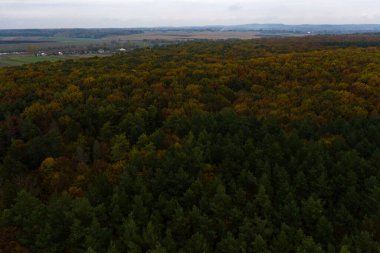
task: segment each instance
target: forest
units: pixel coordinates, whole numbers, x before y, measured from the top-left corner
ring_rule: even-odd
[[[37,253],[114,253],[118,252],[143,253],[197,252],[254,253],[375,253],[380,251],[380,35],[312,36],[296,38],[269,38],[243,41],[239,40],[192,42],[154,48],[142,48],[129,53],[107,57],[32,64],[18,67],[0,68],[0,252]]]

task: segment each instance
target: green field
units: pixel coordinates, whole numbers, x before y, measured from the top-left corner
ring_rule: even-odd
[[[0,55],[0,67],[13,66],[18,66],[26,64],[49,61],[55,61],[72,59],[85,58],[95,57],[96,56],[100,57],[109,56],[105,54],[101,55],[97,54],[86,54],[84,55],[67,55],[61,56],[55,55],[42,57],[38,57],[33,55]]]

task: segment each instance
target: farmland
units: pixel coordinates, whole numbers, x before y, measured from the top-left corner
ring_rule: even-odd
[[[119,52],[118,50],[122,48],[131,51],[137,48],[162,46],[190,41],[221,40],[238,39],[242,40],[253,39],[276,36],[286,37],[291,36],[300,36],[299,34],[295,34],[280,32],[240,31],[236,30],[224,31],[219,28],[165,28],[147,29],[80,29],[16,30],[0,30],[0,67],[9,66],[15,66],[44,61],[55,61],[60,60],[92,57],[96,55],[100,56],[109,55]],[[47,53],[47,57],[40,58],[35,56],[42,53]],[[7,53],[7,55],[1,55],[1,53]],[[58,54],[62,52],[64,56]]]
[[[192,34],[187,36],[186,34],[174,34],[144,33],[145,34],[127,35],[118,37],[96,38],[79,38],[57,37],[48,38],[42,37],[4,37],[0,38],[0,67],[11,66],[19,66],[25,64],[49,61],[55,61],[71,59],[86,58],[97,56],[105,56],[113,54],[120,48],[127,48],[130,50],[142,47],[148,47],[157,45],[177,43],[177,41],[184,41],[193,38],[204,38],[208,36],[216,38],[223,35],[201,34]],[[49,55],[42,57],[35,56],[41,52],[45,52]],[[64,55],[58,55],[58,52],[64,52]],[[100,49],[102,53],[98,53]]]
[[[155,40],[178,41],[199,40],[203,40],[238,39],[252,39],[260,37],[259,33],[255,32],[214,32],[210,31],[190,32],[183,31],[181,32],[146,32],[138,34],[134,34],[123,36],[110,37],[113,39],[118,39],[130,41],[136,41]]]

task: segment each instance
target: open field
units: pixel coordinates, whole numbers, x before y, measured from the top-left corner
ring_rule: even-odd
[[[35,36],[31,37],[15,36],[0,36],[0,52],[19,51],[32,51],[41,50],[49,48],[59,48],[75,46],[80,47],[84,47],[89,45],[100,47],[107,44],[112,44],[135,43],[137,46],[150,46],[156,41],[161,41],[176,42],[194,40],[214,40],[237,39],[251,39],[263,37],[259,32],[218,31],[166,31],[146,31],[141,33],[121,35],[111,35],[100,38],[76,38],[59,36],[59,37],[42,37]],[[153,43],[145,43],[141,45],[141,42],[145,42],[149,41]]]
[[[122,36],[109,37],[108,39],[133,41],[152,40],[161,40],[176,41],[199,40],[214,40],[237,39],[250,39],[259,38],[260,34],[256,32],[215,32],[205,31],[203,32],[146,32],[138,34],[134,34]]]
[[[226,31],[211,29],[205,29],[201,30],[186,28],[187,29],[173,28],[171,29],[162,28],[158,29],[132,30],[104,29],[98,29],[88,30],[84,29],[28,30],[18,30],[0,31],[0,67],[9,66],[13,66],[44,61],[53,61],[77,58],[97,56],[103,56],[103,53],[110,54],[115,53],[122,48],[131,51],[137,48],[150,47],[179,43],[189,41],[202,40],[221,40],[236,39],[245,40],[262,38],[267,37],[283,37],[304,36],[304,34],[274,31],[246,31],[230,30]],[[44,57],[35,57],[34,55],[44,53],[50,56]],[[58,56],[59,52],[63,52],[64,56]],[[1,55],[1,53],[12,53],[5,55]]]
[[[11,66],[19,66],[24,64],[28,64],[40,62],[51,61],[56,61],[72,59],[87,58],[89,58],[97,56],[103,57],[109,55],[105,54],[100,55],[98,54],[87,54],[85,55],[66,55],[62,56],[54,55],[42,57],[37,57],[33,55],[0,55],[0,67]]]
[[[15,38],[13,37],[0,37],[0,52],[15,51],[32,51],[44,49],[49,48],[61,48],[71,46],[82,46],[92,44],[100,44],[104,42],[101,39],[81,38],[75,38],[55,37],[51,38],[37,37],[30,38],[20,37]]]
[[[201,31],[156,31],[146,31],[142,33],[119,35],[112,35],[101,38],[77,38],[57,36],[56,37],[30,36],[0,36],[0,53],[15,52],[18,54],[0,55],[0,67],[9,66],[17,66],[25,64],[46,61],[54,61],[79,58],[98,56],[105,56],[101,54],[97,54],[98,50],[106,50],[109,55],[121,48],[126,48],[130,50],[137,48],[154,46],[196,40],[206,40],[249,39],[260,38],[259,33],[255,32],[239,32],[229,31],[223,32]],[[50,56],[40,57],[33,56],[39,52],[45,52]],[[59,51],[64,52],[63,56],[56,55]]]

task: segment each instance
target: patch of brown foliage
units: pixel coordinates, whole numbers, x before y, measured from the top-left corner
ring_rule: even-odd
[[[17,241],[16,236],[16,228],[5,228],[0,230],[0,253],[29,253],[30,251],[24,247]]]

